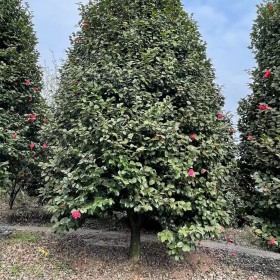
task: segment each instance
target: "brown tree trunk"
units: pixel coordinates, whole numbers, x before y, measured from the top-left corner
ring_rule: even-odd
[[[141,215],[132,211],[127,211],[127,213],[131,229],[131,234],[130,247],[129,258],[134,262],[136,262],[140,260],[140,247],[141,223]]]
[[[17,180],[14,180],[12,185],[12,189],[10,194],[9,197],[9,209],[12,210],[14,203],[15,200],[17,195],[19,192],[21,188],[20,185],[19,186]]]

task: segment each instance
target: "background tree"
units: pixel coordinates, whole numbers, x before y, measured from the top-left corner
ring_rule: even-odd
[[[258,228],[257,233],[262,235],[272,245],[278,244],[280,240],[280,133],[280,47],[279,43],[280,39],[280,0],[266,1],[257,6],[257,18],[254,23],[251,35],[251,47],[256,59],[257,66],[252,72],[252,77],[253,81],[250,86],[252,90],[252,94],[240,101],[239,110],[240,119],[239,124],[239,128],[241,133],[240,150],[241,184],[243,187],[248,206],[248,213],[254,216],[254,220],[255,224]]]
[[[206,47],[192,18],[183,11],[180,1],[168,0],[100,0],[81,7],[81,29],[70,38],[73,45],[68,51],[68,59],[63,68],[59,92],[56,97],[54,120],[50,122],[46,133],[51,135],[49,140],[51,156],[49,161],[42,163],[46,185],[42,192],[47,202],[58,231],[79,227],[85,217],[98,213],[109,213],[113,210],[126,211],[131,225],[130,257],[137,260],[140,252],[140,231],[142,219],[147,215],[157,218],[164,229],[159,235],[160,240],[166,243],[170,253],[177,256],[180,250],[187,251],[194,249],[197,242],[205,237],[220,234],[220,225],[228,221],[223,193],[230,180],[230,175],[234,160],[234,150],[229,119],[221,113],[224,100],[218,87],[214,82],[215,75],[210,61],[206,56]]]
[[[12,208],[17,193],[24,187],[31,190],[41,185],[39,178],[40,171],[36,160],[42,148],[38,138],[39,132],[44,119],[43,109],[45,105],[44,101],[40,94],[41,84],[41,71],[37,63],[39,55],[36,49],[36,39],[31,20],[32,16],[28,10],[28,6],[24,5],[18,0],[0,0],[0,179],[1,187],[8,191],[10,198],[10,207]]]

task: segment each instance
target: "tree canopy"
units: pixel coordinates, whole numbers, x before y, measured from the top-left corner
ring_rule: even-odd
[[[168,0],[99,0],[80,7],[81,15],[80,30],[71,36],[72,47],[68,51],[68,58],[62,70],[60,88],[56,98],[54,118],[47,131],[53,131],[50,140],[50,159],[42,164],[46,185],[42,192],[47,201],[58,231],[80,227],[85,217],[98,213],[110,213],[114,210],[127,212],[132,229],[130,257],[138,259],[141,221],[148,214],[159,221],[164,230],[157,235],[166,244],[170,253],[177,256],[180,250],[187,251],[194,249],[197,242],[205,237],[219,234],[221,225],[228,221],[223,193],[232,180],[230,176],[234,163],[233,131],[228,116],[222,113],[224,100],[219,87],[214,81],[215,75],[211,62],[206,55],[206,45],[202,39],[195,21],[183,9],[180,1]]]

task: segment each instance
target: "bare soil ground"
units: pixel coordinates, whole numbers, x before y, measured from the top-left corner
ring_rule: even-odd
[[[51,233],[50,228],[42,227],[38,228],[34,226],[49,226],[48,216],[37,204],[27,206],[18,203],[13,211],[8,210],[2,198],[0,202],[0,226],[9,222],[17,227],[10,236],[0,237],[0,280],[26,279],[31,280],[35,279],[74,280],[108,280],[113,279],[132,280],[158,280],[211,279],[215,280],[224,279],[270,280],[280,279],[280,255],[253,249],[260,247],[260,242],[253,234],[249,228],[244,230],[226,229],[219,243],[207,241],[196,252],[185,254],[184,262],[175,262],[167,253],[164,245],[156,241],[155,235],[145,232],[142,236],[142,251],[141,260],[138,264],[131,263],[128,259],[129,233],[125,226],[116,224],[109,225],[107,220],[90,221],[88,225],[96,230],[83,229],[72,233],[57,235]],[[18,225],[25,225],[24,229]],[[118,231],[107,232],[114,229]]]

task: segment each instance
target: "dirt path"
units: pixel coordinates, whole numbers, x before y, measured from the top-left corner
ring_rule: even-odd
[[[80,228],[76,231],[71,231],[65,234],[82,236],[84,240],[94,245],[103,246],[110,247],[108,246],[117,247],[129,247],[128,239],[129,241],[129,232],[110,231],[87,229]],[[278,260],[280,261],[280,254],[272,252],[261,250],[249,248],[237,245],[230,243],[224,243],[212,241],[201,241],[200,247],[212,249],[217,250],[223,250],[233,252],[237,254],[244,254],[255,257],[260,258]],[[23,226],[22,226],[6,226],[7,228],[18,231],[32,232],[36,232],[53,233],[53,229],[50,227]],[[150,234],[142,234],[141,239],[144,242],[159,242],[156,235]]]
[[[196,252],[183,254],[185,258],[183,262],[176,262],[168,256],[165,246],[159,242],[155,234],[142,233],[142,246],[141,261],[136,267],[129,262],[128,255],[130,234],[127,230],[119,231],[96,230],[83,228],[58,235],[53,233],[52,227],[42,226],[0,226],[0,228],[8,228],[16,232],[35,233],[42,238],[35,242],[16,242],[17,238],[23,238],[20,234],[3,239],[4,245],[0,251],[0,279],[7,280],[21,279],[36,280],[40,279],[49,280],[118,280],[203,280],[280,280],[280,254],[240,246],[230,243],[207,241],[202,241]],[[47,256],[43,255],[47,252]]]

